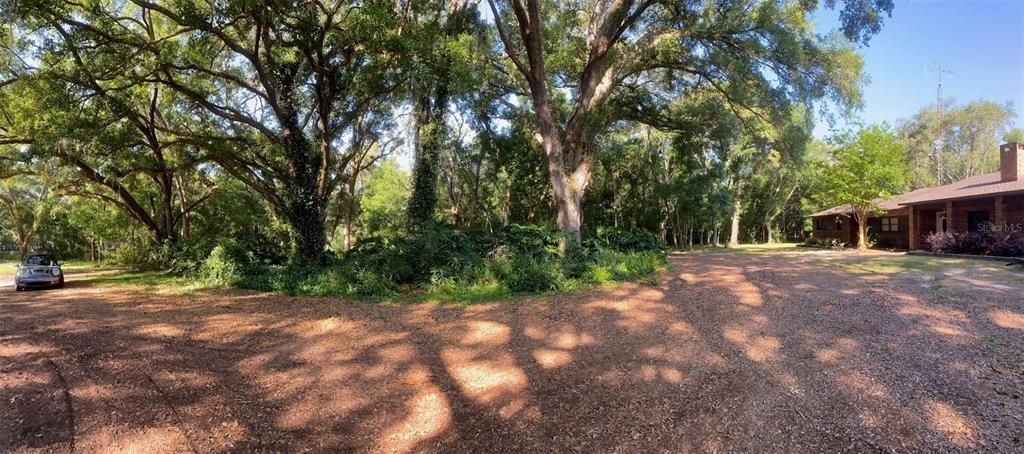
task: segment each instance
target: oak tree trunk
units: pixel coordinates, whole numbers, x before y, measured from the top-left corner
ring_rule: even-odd
[[[186,241],[190,239],[191,235],[190,208],[188,192],[185,186],[184,181],[180,174],[176,174],[175,179],[177,184],[180,212],[179,217],[181,224],[181,239]]]
[[[730,235],[727,247],[732,248],[738,247],[739,243],[738,239],[740,224],[741,204],[738,198],[734,201],[731,218],[730,231]]]
[[[296,261],[302,263],[318,264],[322,262],[326,245],[326,233],[324,227],[325,221],[322,208],[303,204],[294,204],[287,219],[295,237],[293,254]]]
[[[293,260],[299,263],[316,264],[323,263],[326,245],[326,199],[323,188],[322,163],[316,157],[322,153],[314,153],[313,145],[299,127],[298,116],[294,109],[284,116],[288,122],[282,130],[282,143],[287,164],[289,184],[283,198],[284,206],[278,208],[294,234]]]
[[[355,188],[357,179],[353,177],[348,184],[348,194],[345,203],[345,210],[343,232],[343,247],[345,252],[349,251],[352,246],[352,239],[355,220],[356,206]]]
[[[571,141],[564,144],[555,124],[547,102],[537,102],[541,107],[538,111],[538,120],[542,144],[547,160],[548,175],[553,191],[557,212],[557,224],[563,236],[559,246],[563,250],[579,247],[581,243],[582,211],[582,201],[589,178],[589,167],[585,158],[575,163],[574,168],[567,169],[566,156],[586,156],[586,150],[577,149],[583,145]]]
[[[416,157],[413,175],[413,188],[408,207],[409,219],[414,227],[433,220],[437,202],[436,188],[437,184],[437,175],[441,149],[446,134],[445,113],[447,109],[449,96],[446,81],[438,81],[431,94],[425,94],[419,99],[417,109],[417,120]]]
[[[160,190],[160,215],[162,223],[161,241],[168,243],[175,243],[174,191],[172,177],[167,173],[160,173],[157,178]]]
[[[417,117],[416,158],[413,176],[413,190],[409,200],[408,210],[410,223],[415,226],[434,220],[437,202],[436,192],[438,167],[440,163],[440,153],[447,133],[446,114],[449,103],[451,78],[450,68],[452,60],[446,55],[431,63],[434,67],[420,87],[421,92],[417,102]],[[449,6],[442,34],[443,38],[453,38],[466,31],[470,24],[468,14],[468,0],[455,0]]]

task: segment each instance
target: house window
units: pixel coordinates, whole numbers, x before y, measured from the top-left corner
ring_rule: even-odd
[[[887,218],[881,218],[881,232],[899,232],[899,218],[895,217],[889,217]]]
[[[967,213],[968,227],[968,232],[977,232],[980,230],[980,226],[984,224],[988,224],[990,220],[988,211],[971,211]]]
[[[825,220],[823,219],[816,219],[814,220],[815,230],[819,231],[823,231],[827,230],[827,224]]]
[[[841,218],[837,218],[836,221],[836,230],[838,231],[842,231],[843,229],[843,222]]]
[[[882,220],[879,218],[872,218],[868,220],[868,231],[871,233],[876,233],[881,231],[881,224]]]

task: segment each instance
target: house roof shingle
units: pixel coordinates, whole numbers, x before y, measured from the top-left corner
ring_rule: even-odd
[[[1001,181],[1001,173],[997,171],[967,178],[957,182],[941,186],[921,189],[918,195],[901,200],[900,205],[906,205],[985,196],[991,196],[1009,193],[1024,192],[1024,179],[1018,179],[1014,181]]]
[[[1024,179],[1019,179],[1015,181],[1001,181],[1001,172],[995,172],[975,176],[953,183],[946,185],[919,189],[887,199],[878,199],[878,203],[881,208],[887,211],[899,209],[908,205],[985,196],[992,196],[1009,193],[1024,192]],[[849,205],[842,205],[812,214],[808,217],[847,214],[853,213]]]
[[[924,188],[913,191],[886,199],[875,199],[880,208],[886,211],[890,211],[903,208],[900,203],[910,197],[914,197],[924,191],[929,190],[933,188]],[[853,214],[850,205],[846,204],[841,206],[833,207],[810,215],[807,217],[814,217],[832,215]]]

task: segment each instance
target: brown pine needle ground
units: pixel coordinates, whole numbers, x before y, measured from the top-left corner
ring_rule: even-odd
[[[665,275],[660,286],[627,285],[585,293],[461,307],[428,304],[387,306],[229,291],[203,291],[182,295],[96,285],[71,279],[65,290],[16,293],[8,287],[0,290],[0,452],[225,452],[229,451],[486,452],[638,452],[735,451],[760,452],[915,451],[1024,451],[1024,280],[1021,273],[983,262],[787,249],[673,255],[674,270]]]

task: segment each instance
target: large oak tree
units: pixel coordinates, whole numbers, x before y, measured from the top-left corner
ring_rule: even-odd
[[[205,143],[212,159],[263,196],[292,229],[295,240],[295,258],[301,261],[319,262],[323,256],[326,240],[325,225],[328,203],[355,158],[363,155],[345,139],[360,116],[383,102],[399,81],[389,72],[400,56],[391,50],[396,44],[397,22],[393,2],[307,1],[177,2],[171,3],[131,0],[134,4],[163,18],[171,24],[158,48],[163,67],[153,78],[190,99],[206,117],[208,126],[222,136]],[[203,136],[200,129],[182,135]]]
[[[589,180],[595,144],[593,139],[614,121],[658,117],[664,102],[696,87],[709,86],[720,92],[730,105],[747,108],[783,106],[792,102],[810,103],[825,96],[846,106],[859,100],[860,60],[852,51],[851,42],[867,42],[893,7],[892,0],[844,1],[840,16],[844,38],[815,34],[809,15],[818,8],[818,1],[711,1],[587,0],[579,2],[547,2],[540,0],[487,0],[508,60],[521,79],[532,104],[537,138],[541,142],[558,211],[557,222],[571,244],[579,244],[582,221],[581,205]],[[837,0],[827,0],[824,6],[837,7]]]
[[[81,11],[75,14],[58,4],[41,2],[25,4],[18,12],[23,20],[19,65],[12,64],[19,76],[3,89],[2,122],[8,135],[27,146],[22,153],[3,152],[9,159],[14,155],[21,170],[45,178],[56,193],[95,199],[116,207],[144,228],[155,245],[173,244],[189,233],[189,214],[211,194],[209,188],[195,188],[204,182],[196,167],[201,160],[188,143],[169,133],[169,125],[178,121],[177,104],[180,100],[160,83],[145,80],[156,69],[152,58],[140,51],[139,43],[154,39],[160,32],[151,17],[134,8],[136,34],[108,30],[114,18],[104,9]]]
[[[384,1],[235,1],[229,2],[132,0],[124,2],[28,2],[20,7],[22,18],[40,20],[49,25],[48,36],[62,41],[78,35],[91,40],[79,48],[101,49],[119,47],[134,49],[121,60],[106,62],[110,71],[130,67],[134,85],[157,86],[174,93],[179,101],[174,107],[178,121],[161,123],[158,129],[178,142],[202,150],[204,159],[212,161],[259,193],[292,229],[296,259],[318,263],[324,257],[329,202],[343,181],[357,173],[348,168],[366,151],[354,145],[353,130],[361,117],[385,103],[400,80],[390,72],[401,57],[397,29],[396,4]],[[136,71],[133,59],[149,63]]]

